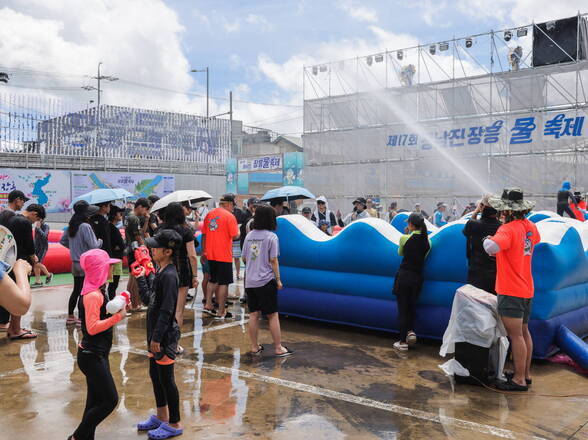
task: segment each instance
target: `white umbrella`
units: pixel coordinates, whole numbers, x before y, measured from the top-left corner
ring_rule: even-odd
[[[204,191],[198,190],[179,190],[174,192],[163,197],[153,204],[150,211],[152,213],[160,210],[166,207],[171,203],[176,202],[182,203],[183,202],[189,202],[192,204],[201,202],[212,199],[212,196]]]

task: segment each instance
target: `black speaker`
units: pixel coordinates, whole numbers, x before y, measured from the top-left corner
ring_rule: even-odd
[[[467,384],[482,386],[481,383],[487,385],[492,382],[492,378],[495,374],[493,370],[490,366],[490,352],[489,348],[482,347],[465,342],[455,343],[455,359],[465,368],[470,372],[470,376],[464,376],[454,375],[456,383]]]
[[[582,16],[579,27],[578,22],[578,16],[563,19],[536,24],[533,33],[533,49],[532,66],[537,67],[561,63],[571,62],[586,58],[585,48],[586,40],[586,36],[585,29],[586,23]],[[580,28],[580,41],[578,41],[578,31]]]

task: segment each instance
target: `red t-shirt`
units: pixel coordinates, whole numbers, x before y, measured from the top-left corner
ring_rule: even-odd
[[[208,213],[205,218],[202,229],[202,234],[205,235],[205,247],[206,257],[208,260],[231,263],[233,259],[232,252],[233,237],[237,236],[239,232],[237,221],[234,215],[230,212],[223,208],[216,208]]]
[[[496,286],[495,290],[499,294],[523,298],[532,298],[534,294],[534,288],[531,263],[534,247],[540,240],[540,235],[534,223],[525,219],[512,221],[501,226],[491,239],[500,247],[500,251],[496,254],[497,267]]]

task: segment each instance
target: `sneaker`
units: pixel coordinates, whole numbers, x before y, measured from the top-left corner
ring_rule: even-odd
[[[36,282],[32,284],[29,286],[32,288],[39,288],[44,286],[45,285],[41,282]]]
[[[53,273],[50,273],[50,274],[46,276],[45,283],[47,285],[51,283],[53,277]]]
[[[222,316],[218,315],[213,319],[218,320],[222,320],[229,319],[233,318],[233,315],[229,312],[228,311]]]
[[[409,331],[407,334],[406,342],[409,346],[417,343],[417,337],[416,335],[413,331]]]
[[[393,348],[399,351],[403,352],[408,351],[408,344],[405,343],[400,341],[398,341],[393,344]]]
[[[207,314],[211,316],[215,316],[217,315],[217,311],[214,309],[209,309],[203,308],[202,311]]]

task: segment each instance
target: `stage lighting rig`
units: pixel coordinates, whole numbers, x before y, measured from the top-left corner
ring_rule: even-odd
[[[509,30],[508,30],[504,32],[504,40],[507,42],[511,40],[512,36],[512,32]]]
[[[439,50],[442,51],[447,51],[449,48],[449,44],[446,42],[444,42],[439,44]]]
[[[431,55],[435,55],[436,51],[436,45],[434,45],[436,44],[430,45],[429,50],[429,51]]]
[[[473,42],[472,38],[466,38],[465,43],[465,47],[467,48],[471,48],[473,44]]]

